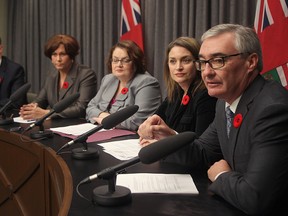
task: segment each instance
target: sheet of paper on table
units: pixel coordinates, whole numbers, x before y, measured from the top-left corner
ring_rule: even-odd
[[[123,140],[107,142],[99,144],[98,145],[103,147],[103,151],[111,155],[120,160],[128,160],[134,157],[138,156],[138,154],[141,148],[141,146],[139,143],[139,139],[126,139],[124,140]]]
[[[181,194],[199,194],[197,189],[192,178],[190,174],[167,174],[145,173],[134,173],[130,174],[117,174],[116,185],[124,186],[131,190],[131,193],[158,193]]]
[[[19,123],[24,123],[29,124],[30,122],[30,124],[35,122],[35,120],[25,120],[21,117],[20,116],[18,117],[14,117],[13,120],[14,122]]]
[[[92,129],[97,127],[97,126],[91,123],[82,123],[84,124],[80,124],[67,126],[51,128],[49,129],[53,131],[53,132],[57,132],[69,135],[78,136]],[[106,131],[103,129],[101,129],[101,131]]]

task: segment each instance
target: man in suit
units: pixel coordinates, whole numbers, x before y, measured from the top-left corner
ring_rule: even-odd
[[[195,61],[196,66],[201,74],[210,95],[218,98],[216,109],[215,119],[203,134],[188,146],[168,156],[166,160],[184,164],[194,167],[207,167],[208,176],[212,183],[209,188],[214,193],[220,196],[232,205],[248,214],[255,215],[270,215],[277,211],[288,214],[288,183],[288,132],[287,128],[288,122],[288,92],[278,82],[265,80],[260,74],[263,67],[261,45],[254,30],[240,25],[228,24],[222,24],[213,27],[203,34],[199,56],[199,60]],[[146,120],[139,128],[138,132],[141,138],[160,139],[175,134],[159,117],[154,115]],[[227,106],[232,112],[232,117],[226,117]],[[230,118],[232,122],[226,122]],[[230,125],[230,129],[226,127]]]
[[[4,48],[2,44],[1,37],[0,40],[0,107],[4,106],[8,101],[11,94],[13,93],[20,87],[25,83],[25,75],[24,70],[22,66],[12,61],[3,55],[3,50]],[[14,108],[18,108],[22,105],[27,102],[25,96],[18,101],[14,104]],[[10,107],[13,108],[13,106]]]

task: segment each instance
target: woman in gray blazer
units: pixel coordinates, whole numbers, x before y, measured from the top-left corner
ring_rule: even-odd
[[[79,45],[77,41],[74,37],[67,35],[55,35],[47,41],[44,50],[45,55],[50,59],[55,68],[48,76],[43,87],[34,102],[26,105],[23,105],[20,110],[20,116],[24,119],[38,119],[50,112],[49,108],[64,98],[79,91],[80,95],[76,102],[61,112],[53,114],[50,118],[55,118],[59,117],[66,118],[85,117],[85,112],[88,102],[95,96],[97,88],[96,75],[94,71],[86,66],[78,64],[75,59],[79,52]]]
[[[143,51],[139,48],[137,44],[129,40],[125,40],[119,42],[111,48],[108,56],[107,65],[108,69],[112,73],[105,76],[102,80],[100,88],[98,91],[96,96],[90,101],[86,110],[86,116],[87,120],[93,123],[101,124],[102,120],[109,115],[116,112],[121,109],[134,104],[139,106],[138,111],[131,117],[121,123],[118,127],[136,131],[141,123],[148,117],[155,112],[161,103],[162,100],[160,86],[158,80],[149,74],[146,70]]]

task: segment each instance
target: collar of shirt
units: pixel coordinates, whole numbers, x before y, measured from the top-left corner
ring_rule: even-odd
[[[229,106],[230,106],[230,108],[233,113],[235,113],[239,102],[242,96],[241,94],[231,105],[230,104],[226,102],[225,104],[225,108]]]

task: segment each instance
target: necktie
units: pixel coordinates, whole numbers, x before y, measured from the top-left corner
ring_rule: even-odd
[[[226,106],[225,112],[226,110],[227,125],[227,136],[229,137],[230,130],[232,122],[232,120],[234,116],[234,114],[231,110],[229,106],[227,108]]]

